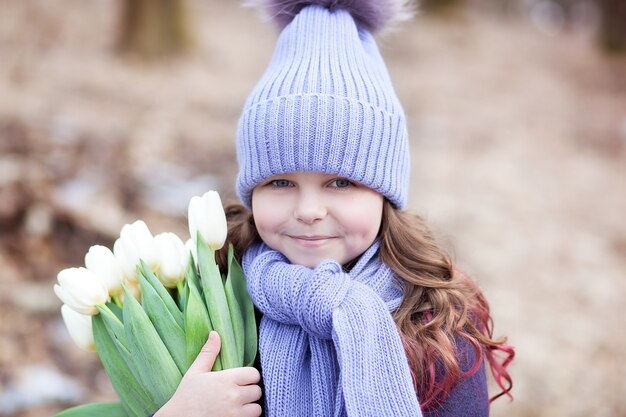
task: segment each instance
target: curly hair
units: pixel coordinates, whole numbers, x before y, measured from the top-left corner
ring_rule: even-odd
[[[383,217],[379,234],[381,243],[380,258],[399,276],[404,292],[403,302],[393,314],[409,363],[416,392],[423,410],[434,408],[445,400],[454,386],[463,379],[478,371],[484,359],[488,362],[495,380],[502,390],[491,401],[505,394],[511,396],[512,380],[506,369],[515,356],[513,348],[507,345],[505,338],[493,339],[493,322],[487,301],[475,282],[454,267],[449,256],[439,247],[432,234],[420,217],[394,207],[389,201],[385,199],[383,207]],[[228,204],[225,208],[228,225],[228,241],[232,243],[239,259],[248,247],[260,239],[251,212],[241,204]],[[468,371],[462,372],[457,356],[456,337],[464,338],[475,349],[474,362]],[[217,255],[219,266],[226,264],[226,250],[220,250]]]
[[[420,217],[395,208],[385,200],[380,234],[381,244],[380,258],[400,277],[404,292],[403,302],[392,315],[399,330],[409,362],[415,387],[423,409],[428,409],[443,402],[451,390],[460,380],[473,374],[480,368],[484,356],[488,362],[495,380],[502,390],[491,401],[505,394],[510,395],[512,380],[506,369],[514,356],[513,348],[507,345],[505,338],[493,339],[493,322],[487,301],[474,281],[454,267],[449,255],[438,245],[431,232]],[[457,358],[455,337],[464,338],[475,349],[474,362],[468,371],[463,374]],[[436,363],[443,368],[436,370]],[[444,378],[436,378],[441,373]]]

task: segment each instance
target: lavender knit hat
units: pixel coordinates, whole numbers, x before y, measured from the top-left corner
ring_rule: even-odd
[[[260,182],[274,175],[293,172],[320,172],[346,177],[369,187],[386,197],[398,208],[406,206],[410,165],[405,115],[393,88],[388,72],[372,35],[374,31],[404,16],[406,1],[378,0],[321,0],[315,1],[276,0],[264,2],[273,19],[283,27],[268,68],[248,98],[238,125],[237,138],[237,155],[239,166],[237,193],[243,204],[250,208],[252,191]]]

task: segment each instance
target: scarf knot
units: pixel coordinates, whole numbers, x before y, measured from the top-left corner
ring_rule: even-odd
[[[309,269],[287,263],[286,258],[280,253],[273,251],[268,251],[256,258],[251,267],[252,274],[248,285],[258,307],[265,315],[282,324],[299,325],[304,331],[313,336],[322,339],[332,339],[332,314],[340,306],[353,283],[348,274],[343,272],[341,267],[337,262],[329,260],[323,262],[315,268],[313,274]],[[284,277],[290,277],[290,282],[284,282]],[[254,277],[263,277],[263,279],[254,279]]]

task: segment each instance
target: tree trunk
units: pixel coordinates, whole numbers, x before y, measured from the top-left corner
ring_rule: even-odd
[[[122,52],[139,56],[146,59],[159,59],[179,54],[188,49],[191,43],[191,38],[187,5],[187,0],[124,0],[121,19],[119,42],[119,47]]]
[[[620,52],[626,51],[626,0],[598,0],[602,13],[601,39],[603,44],[609,51]]]

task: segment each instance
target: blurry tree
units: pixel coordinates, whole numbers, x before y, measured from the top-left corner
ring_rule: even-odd
[[[175,55],[185,51],[190,45],[192,39],[189,18],[187,0],[124,0],[123,4],[119,40],[119,47],[122,52],[135,54],[146,59],[156,59]]]
[[[598,0],[602,13],[602,18],[601,35],[604,46],[611,51],[626,51],[626,0]]]

